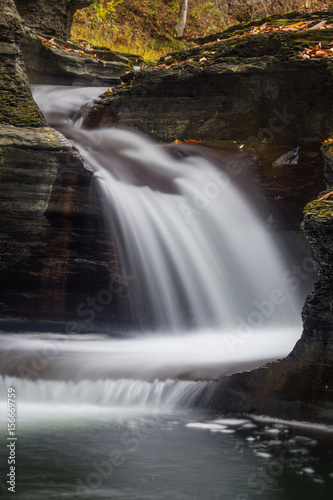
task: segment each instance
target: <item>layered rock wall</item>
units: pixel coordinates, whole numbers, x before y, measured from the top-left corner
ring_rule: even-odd
[[[16,7],[18,12],[24,21],[25,25],[39,32],[51,37],[61,38],[66,40],[70,37],[70,33],[75,11],[88,6],[93,2],[90,0],[15,0]]]
[[[49,329],[64,330],[75,331],[98,330],[98,324],[109,324],[110,316],[116,319],[112,308],[116,300],[100,314],[93,325],[91,316],[78,314],[78,308],[90,295],[94,296],[112,280],[117,281],[116,264],[112,265],[108,236],[101,223],[101,207],[89,196],[92,174],[86,170],[80,157],[71,144],[55,131],[47,126],[41,113],[32,98],[20,50],[23,28],[12,0],[0,0],[1,11],[0,54],[1,63],[0,86],[1,111],[0,116],[0,203],[1,211],[0,226],[1,240],[0,251],[1,295],[0,328],[10,330]]]
[[[88,125],[94,126],[116,124],[134,127],[160,141],[170,142],[176,140],[196,139],[216,144],[229,140],[244,142],[249,145],[276,144],[299,145],[300,142],[317,141],[329,134],[333,109],[333,90],[330,84],[333,74],[332,58],[315,58],[303,59],[299,52],[306,47],[319,45],[330,47],[333,36],[333,29],[311,29],[300,31],[259,32],[252,35],[246,35],[237,26],[223,34],[219,40],[162,58],[157,67],[135,74],[126,74],[123,78],[124,85],[104,96],[91,111]],[[302,23],[298,17],[289,18],[271,19],[272,29],[275,25]],[[307,16],[305,20],[309,26],[318,24],[318,17]],[[323,15],[323,20],[332,27],[333,13]]]
[[[129,59],[106,48],[91,47],[87,42],[79,45],[69,42],[72,22],[75,11],[92,3],[88,0],[14,0],[18,10],[24,22],[24,36],[21,46],[28,76],[31,84],[77,85],[98,86],[107,87],[121,83],[119,77],[133,67]]]

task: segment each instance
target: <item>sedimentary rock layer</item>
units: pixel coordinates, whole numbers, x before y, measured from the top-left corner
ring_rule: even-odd
[[[65,39],[69,38],[74,15],[76,10],[89,6],[93,2],[89,0],[15,0],[15,2],[18,12],[24,20],[25,25],[51,37],[56,37]]]
[[[25,330],[35,328],[52,329],[55,321],[57,331],[66,329],[69,323],[69,331],[92,330],[91,315],[79,314],[78,306],[86,300],[90,293],[93,298],[101,289],[107,288],[110,280],[117,280],[116,265],[112,265],[108,237],[101,223],[101,207],[89,196],[92,173],[85,169],[82,160],[71,144],[62,136],[46,125],[44,118],[32,98],[19,46],[23,33],[20,19],[11,0],[0,0],[1,12],[0,56],[1,60],[0,87],[1,92],[0,133],[0,198],[1,214],[0,223],[1,243],[0,248],[1,298],[0,328]],[[115,317],[113,308],[116,302],[115,298],[110,308],[105,306],[94,325],[109,323],[111,317]]]
[[[333,29],[311,29],[300,31],[261,32],[245,36],[243,30],[235,27],[220,35],[224,39],[171,55],[162,59],[157,67],[136,74],[132,73],[123,76],[124,86],[115,88],[108,95],[104,95],[92,110],[87,124],[91,126],[118,124],[136,128],[161,141],[194,139],[207,141],[215,144],[225,140],[241,141],[254,146],[268,143],[297,145],[300,141],[319,140],[329,132],[333,108],[333,90],[331,84],[333,64],[331,58],[315,58],[303,59],[300,53],[304,48],[322,43],[323,47],[329,47],[333,37]],[[269,21],[273,26],[288,23],[292,25],[300,21],[298,17],[283,19],[274,17]],[[305,17],[309,27],[318,23],[318,17]],[[333,14],[325,14],[323,19],[329,23],[333,20]]]

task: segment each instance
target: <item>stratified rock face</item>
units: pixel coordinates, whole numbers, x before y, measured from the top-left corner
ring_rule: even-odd
[[[42,115],[32,98],[23,65],[19,45],[23,30],[13,0],[0,0],[1,14],[0,54],[1,60],[0,86],[1,92],[0,134],[0,205],[1,209],[0,226],[1,241],[0,250],[1,293],[0,306],[0,328],[9,330],[52,329],[78,332],[96,330],[103,324],[104,331],[112,316],[116,322],[114,310],[118,310],[117,305],[124,287],[119,285],[115,262],[110,254],[110,242],[101,223],[101,207],[89,197],[92,174],[84,168],[82,161],[77,152],[65,138],[47,126]],[[103,289],[104,306],[91,307],[86,301],[90,298],[95,303]],[[106,307],[105,294],[110,299]]]
[[[17,10],[24,20],[26,26],[51,37],[57,37],[67,40],[69,37],[74,15],[76,10],[89,6],[93,2],[90,0],[15,0]]]
[[[70,36],[70,31],[75,10],[89,5],[92,1],[82,0],[15,0],[17,8],[25,23],[24,37],[21,47],[28,77],[31,84],[40,84],[102,86],[108,87],[122,82],[119,77],[133,67],[132,63],[126,58],[107,49],[92,48],[87,44],[75,45],[67,41]]]
[[[122,78],[126,85],[113,89],[112,93],[104,96],[91,112],[89,126],[119,124],[136,128],[161,141],[194,139],[218,143],[225,140],[243,141],[253,145],[269,143],[298,145],[300,141],[320,139],[329,132],[333,107],[333,88],[330,84],[333,68],[332,59],[303,59],[299,52],[306,47],[318,44],[329,47],[333,37],[333,29],[296,31],[264,32],[246,36],[236,27],[221,35],[224,40],[171,55],[162,59],[156,68],[136,74],[127,74]],[[300,19],[278,19],[274,18],[274,22],[293,24]],[[321,18],[308,16],[309,28]],[[333,22],[333,13],[323,15],[328,24]]]
[[[292,419],[329,424],[333,424],[333,246],[333,193],[326,197],[313,202],[306,206],[303,228],[310,242],[318,269],[319,277],[312,293],[308,296],[303,311],[304,330],[302,336],[289,356],[285,359],[265,366],[252,372],[238,374],[228,377],[220,383],[214,399],[214,408],[224,412],[240,412],[269,415],[277,418]]]
[[[26,30],[25,36],[22,45],[22,49],[28,76],[31,84],[40,84],[94,86],[108,87],[114,85],[118,85],[121,81],[119,77],[133,67],[128,59],[106,49],[102,50],[98,50],[91,48],[88,50],[68,42],[66,43],[60,40],[50,42],[49,40],[39,35],[32,30]]]
[[[11,0],[1,0],[0,35],[0,123],[5,123],[21,127],[24,126],[45,126],[45,121],[40,111],[31,96],[29,84],[25,71],[23,59],[19,47],[24,33],[21,21],[15,9],[15,6]]]

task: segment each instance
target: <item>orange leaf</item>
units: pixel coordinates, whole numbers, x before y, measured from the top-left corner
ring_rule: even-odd
[[[181,141],[177,139],[174,141],[170,143],[173,144],[182,144],[182,141]]]

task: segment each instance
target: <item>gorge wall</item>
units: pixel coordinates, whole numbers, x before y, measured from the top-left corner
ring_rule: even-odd
[[[1,228],[0,269],[2,281],[0,328],[11,331],[31,329],[81,331],[92,328],[77,314],[77,308],[90,294],[94,295],[103,287],[107,288],[110,280],[118,281],[116,264],[110,269],[109,237],[101,225],[101,208],[95,200],[88,203],[92,174],[86,170],[78,153],[65,138],[46,125],[43,116],[32,98],[20,48],[24,30],[12,0],[0,0],[1,9],[0,54],[0,77],[1,103],[0,126],[0,184]],[[102,326],[113,314],[111,306],[105,315],[98,315]]]
[[[93,1],[89,0],[15,0],[16,7],[19,14],[23,19],[26,26],[46,35],[50,37],[54,37],[67,40],[70,36],[71,27],[76,10],[89,6]]]
[[[171,142],[176,139],[183,140],[193,139],[215,144],[230,140],[238,141],[257,148],[267,144],[284,144],[295,145],[307,141],[319,141],[329,133],[333,108],[333,91],[331,85],[333,65],[330,57],[304,59],[299,53],[308,47],[319,45],[329,48],[333,37],[333,12],[316,15],[307,14],[282,17],[274,16],[262,21],[263,31],[254,24],[232,27],[215,37],[201,40],[193,49],[173,54],[161,59],[156,67],[137,73],[129,73],[122,78],[125,85],[113,89],[112,93],[103,96],[91,111],[87,125],[95,126],[113,124],[119,124],[139,129],[159,141]],[[320,20],[328,25],[328,29],[314,29]],[[298,23],[310,29],[286,28]],[[285,26],[284,30],[278,31],[281,26]]]

